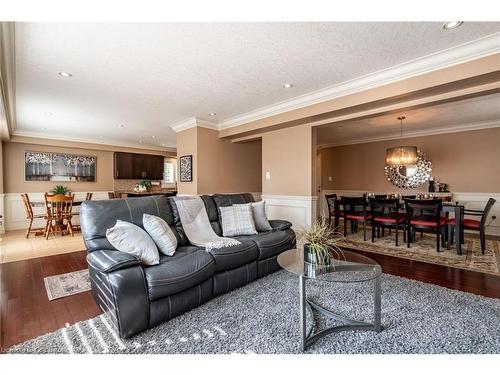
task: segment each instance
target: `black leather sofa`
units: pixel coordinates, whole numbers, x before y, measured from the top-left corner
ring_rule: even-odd
[[[97,303],[122,337],[127,338],[170,319],[206,302],[213,297],[237,288],[278,270],[277,255],[296,246],[296,238],[289,222],[280,220],[271,220],[272,231],[259,233],[251,236],[239,236],[240,245],[213,250],[211,254],[190,244],[182,228],[174,199],[162,196],[152,196],[139,198],[87,201],[81,205],[81,229],[88,253],[87,258],[93,294]],[[155,215],[163,218],[173,230],[178,240],[178,248],[172,257],[160,255],[160,264],[152,266],[143,266],[136,257],[116,250],[106,239],[106,230],[114,226],[117,219],[132,222],[142,228],[142,218],[144,213]],[[248,203],[254,200],[252,194],[216,194],[212,196],[202,196],[213,229],[218,235],[222,235],[218,207],[240,203]]]

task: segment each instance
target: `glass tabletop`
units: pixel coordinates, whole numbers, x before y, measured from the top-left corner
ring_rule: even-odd
[[[330,264],[325,265],[321,264],[311,263],[304,261],[303,249],[293,249],[284,252],[279,255],[277,259],[279,265],[288,271],[298,276],[302,276],[306,278],[319,280],[329,282],[341,282],[345,283],[352,282],[361,282],[368,281],[380,276],[382,272],[379,264],[373,260],[369,258],[359,254],[343,250],[340,254],[331,259]]]

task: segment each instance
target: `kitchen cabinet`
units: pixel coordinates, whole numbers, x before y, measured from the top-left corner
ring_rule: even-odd
[[[114,179],[138,179],[161,180],[163,179],[164,157],[160,155],[155,155],[139,154],[119,152],[114,152]]]

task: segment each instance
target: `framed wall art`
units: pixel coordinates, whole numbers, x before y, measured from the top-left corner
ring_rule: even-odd
[[[192,182],[193,178],[192,173],[192,155],[187,155],[185,156],[181,156],[179,160],[179,165],[180,165],[179,169],[180,179],[179,177],[180,182]]]
[[[25,175],[25,181],[55,181],[96,182],[96,156],[86,155],[80,155],[53,153],[47,152],[25,151],[24,165]]]

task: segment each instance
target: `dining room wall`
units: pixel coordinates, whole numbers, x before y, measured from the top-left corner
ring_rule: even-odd
[[[427,191],[428,184],[416,189],[398,189],[386,180],[384,172],[385,160],[385,152],[387,148],[402,145],[414,145],[424,152],[432,162],[433,168],[433,177],[443,183],[447,183],[451,192],[500,193],[500,154],[499,150],[500,142],[500,128],[487,129],[410,138],[402,140],[390,140],[325,148],[318,151],[318,156],[321,160],[321,186],[323,190],[356,190],[380,192]]]

